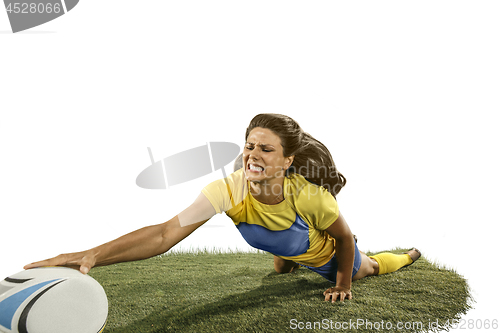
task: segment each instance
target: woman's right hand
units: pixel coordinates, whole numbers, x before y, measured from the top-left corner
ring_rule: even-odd
[[[87,251],[80,252],[74,253],[62,254],[50,259],[48,259],[32,263],[25,266],[24,265],[24,269],[29,269],[39,267],[56,266],[60,266],[67,267],[79,270],[82,274],[87,274],[90,270],[95,265],[96,261],[96,256],[91,249]]]
[[[82,274],[87,274],[91,268],[97,265],[101,266],[124,262],[146,259],[166,252],[211,218],[216,212],[212,205],[203,193],[200,194],[194,203],[178,215],[164,223],[145,227],[127,234],[107,243],[86,251],[59,255],[53,258],[32,263],[25,266],[25,269],[48,266],[61,266],[73,268],[79,270]],[[183,224],[179,219],[181,216]]]

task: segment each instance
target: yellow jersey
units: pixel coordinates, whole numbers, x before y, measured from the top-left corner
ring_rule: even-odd
[[[226,213],[232,220],[245,240],[253,247],[269,252],[282,258],[293,261],[306,266],[317,267],[325,265],[335,255],[335,240],[325,230],[336,221],[339,215],[339,209],[335,198],[324,188],[310,182],[298,174],[292,174],[285,178],[283,188],[284,200],[277,204],[269,205],[261,203],[252,196],[249,190],[248,182],[245,178],[244,170],[240,169],[227,177],[213,182],[204,188],[202,192],[210,202],[217,213]]]

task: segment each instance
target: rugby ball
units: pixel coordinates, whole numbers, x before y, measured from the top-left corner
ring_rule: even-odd
[[[108,312],[108,301],[104,290],[100,284],[91,277],[71,268],[59,267],[43,267],[22,271],[0,281],[0,332],[5,333],[99,333],[103,331],[106,323]]]

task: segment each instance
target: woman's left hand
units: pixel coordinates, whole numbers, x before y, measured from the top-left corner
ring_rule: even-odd
[[[351,289],[338,286],[327,289],[324,293],[323,293],[325,297],[325,301],[329,301],[331,299],[332,303],[336,301],[338,297],[339,299],[342,303],[345,299],[350,300],[352,299],[352,294]]]

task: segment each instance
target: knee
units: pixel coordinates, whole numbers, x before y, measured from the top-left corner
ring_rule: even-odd
[[[378,262],[374,259],[369,257],[370,262],[371,264],[371,268],[372,270],[370,275],[373,276],[375,276],[379,274],[379,266]]]
[[[294,271],[300,267],[300,265],[294,263],[294,265],[287,266],[283,267],[284,266],[276,266],[275,264],[274,268],[277,273],[280,274],[290,273]]]
[[[276,258],[274,261],[274,268],[277,273],[280,274],[288,273],[287,271],[286,273],[285,265],[283,263],[277,262]]]
[[[363,278],[363,277],[372,276],[378,275],[379,271],[379,266],[377,261],[363,254],[362,255],[362,262],[360,268],[356,274],[353,278],[353,281]]]
[[[275,256],[274,259],[274,267],[275,271],[279,274],[290,273],[299,268],[301,266],[300,265],[292,261],[283,259]]]
[[[275,271],[279,274],[281,274],[288,273],[282,268],[284,267],[277,266],[275,263],[274,267]]]
[[[366,260],[362,264],[365,276],[373,276],[378,275],[379,271],[379,267],[378,262],[374,259],[370,257],[366,256]]]

